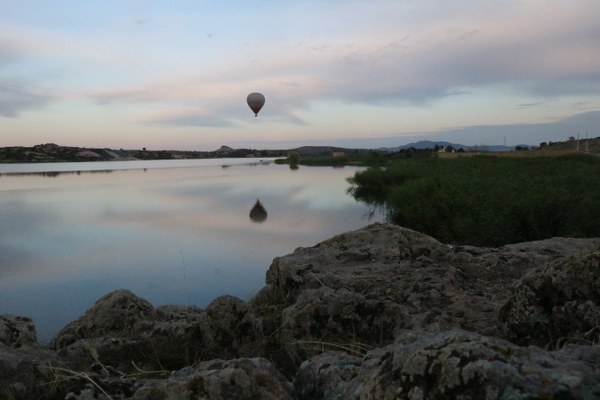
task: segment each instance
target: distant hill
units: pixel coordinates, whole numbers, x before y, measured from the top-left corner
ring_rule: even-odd
[[[363,149],[355,149],[338,147],[330,146],[304,146],[293,149],[285,150],[287,152],[295,152],[302,156],[311,155],[309,156],[324,155],[330,155],[334,152],[340,152],[356,154],[367,153],[373,150]]]
[[[425,149],[432,149],[436,146],[445,146],[443,147],[451,146],[456,149],[461,149],[467,150],[469,147],[461,144],[453,143],[445,141],[437,141],[421,140],[423,141],[413,142],[399,147],[406,149],[406,148]]]
[[[495,152],[506,151],[510,151],[514,150],[516,146],[490,145],[468,146],[463,144],[453,143],[445,141],[437,141],[421,140],[423,141],[414,142],[391,148],[383,148],[378,150],[383,151],[398,151],[404,149],[412,148],[421,150],[426,149],[433,149],[437,146],[441,146],[446,147],[450,146],[456,150],[461,149],[468,151],[490,151]],[[528,147],[530,146],[523,145],[523,147]]]
[[[221,158],[226,157],[272,157],[287,156],[287,150],[264,150],[242,149],[233,149],[227,146],[223,146],[215,151],[192,151],[170,150],[149,150],[145,148],[138,150],[86,148],[63,146],[52,143],[47,143],[29,147],[16,146],[0,148],[0,163],[58,162],[105,161],[140,160],[187,159]]]
[[[541,145],[544,148],[555,150],[564,151],[574,151],[587,152],[599,154],[600,152],[600,137],[588,138],[579,138],[579,140],[572,136],[569,140],[561,142],[542,142]]]
[[[228,146],[223,145],[218,149],[214,151],[217,153],[226,153],[234,151],[234,149]]]
[[[433,149],[437,146],[451,147],[457,150],[462,149],[466,151],[486,151],[493,152],[510,151],[526,149],[550,149],[600,153],[600,137],[578,140],[572,137],[568,141],[560,142],[542,142],[538,148],[527,145],[510,146],[494,145],[467,146],[462,144],[443,141],[434,141],[424,140],[390,148],[368,149],[358,149],[329,146],[304,146],[292,149],[284,149],[276,150],[236,149],[223,145],[219,149],[212,151],[156,150],[132,150],[100,148],[87,148],[63,146],[52,143],[42,144],[30,147],[17,146],[0,148],[0,163],[58,162],[101,161],[126,160],[190,159],[235,157],[239,158],[244,157],[287,157],[289,153],[295,152],[302,156],[329,156],[336,152],[342,152],[348,154],[365,154],[373,151],[386,152],[396,152],[412,148],[419,150]]]
[[[29,147],[16,146],[0,148],[0,163],[56,162],[104,161],[123,160],[146,160],[223,158],[230,157],[234,158],[287,157],[289,153],[295,152],[302,156],[329,156],[335,152],[343,152],[347,154],[363,154],[372,151],[367,149],[354,149],[330,146],[304,146],[292,149],[271,150],[241,149],[235,149],[224,145],[213,151],[152,150],[143,149],[138,150],[86,148],[63,146],[52,143],[48,143]]]

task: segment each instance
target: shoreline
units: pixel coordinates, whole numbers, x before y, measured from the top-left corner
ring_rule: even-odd
[[[221,296],[204,308],[189,306],[155,306],[125,289],[104,295],[83,315],[63,328],[48,347],[39,347],[31,337],[32,325],[26,318],[14,319],[9,330],[5,316],[0,319],[3,346],[0,360],[17,359],[39,372],[41,367],[84,372],[99,385],[93,388],[79,375],[70,375],[68,388],[74,396],[93,393],[103,397],[100,387],[113,398],[166,398],[167,393],[182,393],[200,379],[208,398],[274,398],[305,399],[362,396],[369,398],[389,398],[390,393],[422,393],[425,398],[439,398],[445,391],[475,399],[483,393],[506,393],[507,388],[526,397],[556,394],[584,397],[600,393],[600,377],[595,360],[600,360],[600,348],[584,344],[595,338],[587,336],[599,307],[594,300],[600,254],[600,238],[582,239],[556,238],[492,248],[446,245],[418,232],[388,224],[376,223],[355,231],[340,234],[315,245],[274,259],[266,275],[266,286],[248,302],[232,296]],[[36,377],[12,370],[12,381],[0,380],[0,388],[29,396],[36,393],[24,390]],[[415,369],[417,360],[427,354],[428,369]],[[548,290],[556,294],[553,307],[539,307],[547,301]],[[217,394],[241,386],[245,389],[230,397]],[[389,365],[396,353],[405,355]],[[523,364],[535,375],[520,371]],[[43,391],[42,386],[33,385],[31,390]],[[548,287],[548,277],[552,275],[552,287]],[[136,379],[127,378],[143,371]]]

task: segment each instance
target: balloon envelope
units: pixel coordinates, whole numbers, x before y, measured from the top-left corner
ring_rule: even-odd
[[[247,102],[252,111],[254,112],[256,116],[265,103],[265,99],[264,95],[260,93],[254,92],[255,93],[250,93],[247,98]]]

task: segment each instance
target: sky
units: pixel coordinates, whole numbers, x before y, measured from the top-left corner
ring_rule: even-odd
[[[100,1],[58,0],[0,0],[0,147],[55,143],[65,146],[137,149],[213,150],[221,146],[282,149],[306,145],[328,145],[365,148],[392,147],[420,140],[443,140],[467,145],[526,144],[600,136],[600,3],[596,0],[301,0],[258,1],[216,0],[104,0]],[[262,92],[267,100],[257,118],[248,107],[245,99],[250,92]]]

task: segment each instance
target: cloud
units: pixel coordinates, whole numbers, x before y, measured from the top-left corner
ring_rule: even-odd
[[[589,84],[600,81],[600,43],[593,38],[600,36],[597,12],[591,12],[579,2],[566,9],[545,8],[541,15],[537,1],[529,3],[506,1],[485,6],[471,2],[453,2],[449,5],[438,2],[425,2],[425,5],[394,9],[387,3],[388,16],[382,17],[381,13],[365,12],[364,17],[367,21],[375,14],[383,19],[372,24],[372,32],[343,32],[335,36],[315,36],[313,40],[295,48],[281,49],[277,52],[297,66],[282,67],[304,72],[306,80],[311,79],[318,89],[313,96],[359,102],[404,101],[420,103],[451,95],[465,87],[492,85],[524,86],[523,90],[534,94],[544,87],[556,94],[570,94],[580,92],[598,92],[596,86]],[[264,51],[264,58],[272,65],[277,54]],[[582,84],[570,85],[577,80]],[[436,13],[433,6],[440,8]]]
[[[499,144],[498,138],[506,138],[507,143],[514,145],[519,144],[525,144],[536,145],[543,141],[564,141],[571,136],[577,136],[578,133],[584,135],[588,132],[592,135],[598,132],[597,127],[600,126],[600,111],[589,111],[569,117],[546,123],[526,124],[484,125],[454,128],[432,134],[442,136],[451,137],[458,141],[462,140],[466,142],[461,144]],[[494,143],[489,142],[495,139]]]
[[[600,111],[592,111],[582,113],[569,117],[545,123],[519,124],[477,125],[443,129],[436,131],[427,131],[377,136],[372,135],[367,138],[336,138],[287,140],[263,142],[259,141],[240,141],[231,144],[240,147],[289,149],[307,145],[320,145],[337,146],[351,148],[366,148],[395,147],[422,140],[437,140],[472,146],[495,145],[503,144],[505,138],[507,145],[516,145],[520,144],[537,145],[544,141],[565,141],[571,136],[577,137],[578,132],[583,139],[588,132],[590,137],[594,137],[599,134],[598,129],[600,125]]]
[[[23,111],[38,109],[46,105],[52,98],[50,95],[42,94],[28,88],[27,85],[17,85],[0,80],[0,116],[7,117],[16,117]]]
[[[329,66],[329,91],[355,101],[397,99],[417,102],[425,100],[445,97],[456,88],[502,84],[522,87],[525,92],[542,95],[579,94],[600,93],[600,41],[592,39],[600,36],[600,26],[595,18],[586,13],[581,7],[578,14],[539,16],[533,20],[533,10],[529,10],[524,14],[512,13],[496,20],[488,16],[483,20],[449,21],[435,25],[426,25],[400,40],[390,40],[390,36],[374,37],[355,42],[350,51],[345,52],[340,48],[338,57]]]
[[[231,119],[212,114],[208,114],[200,110],[187,110],[185,111],[173,111],[158,113],[154,115],[147,116],[140,119],[143,123],[163,125],[167,125],[185,127],[212,127],[216,128],[231,127],[236,125],[235,121]]]
[[[266,43],[256,58],[252,77],[275,91],[285,89],[269,77],[277,76],[280,82],[292,82],[294,86],[287,85],[288,103],[300,106],[314,100],[338,100],[363,103],[409,103],[422,104],[458,94],[471,87],[502,85],[525,94],[537,96],[588,95],[600,93],[600,42],[593,39],[600,36],[597,12],[591,12],[580,4],[568,9],[548,9],[540,16],[537,2],[524,5],[519,2],[502,2],[502,8],[472,7],[472,2],[459,4],[438,20],[432,11],[431,16],[418,18],[414,23],[404,21],[399,13],[388,18],[397,17],[395,28],[387,19],[380,22],[387,30],[344,32],[334,35],[324,36],[314,35],[312,40],[299,43]]]
[[[16,43],[1,37],[0,38],[0,116],[5,117],[16,117],[20,111],[39,107],[45,104],[47,100],[46,96],[37,94],[27,88],[27,85],[19,84],[1,76],[6,75],[6,71],[22,57],[22,53]]]
[[[541,102],[534,102],[532,103],[526,103],[520,104],[514,109],[527,109],[532,107],[536,107],[545,103]]]
[[[176,77],[167,77],[162,81],[97,90],[88,91],[86,96],[99,105],[108,106],[119,104],[147,105],[156,110],[140,113],[136,119],[142,123],[163,125],[209,127],[229,127],[238,125],[239,121],[246,120],[252,114],[246,103],[246,98],[249,92],[259,88],[267,97],[266,108],[271,121],[301,125],[306,123],[296,112],[306,108],[306,103],[310,97],[302,77],[290,76],[282,77],[276,75],[263,79],[257,78],[255,83],[240,82],[235,68],[233,72],[221,71],[219,77],[214,79],[200,78],[191,73]]]
[[[20,51],[17,46],[9,41],[0,37],[0,71],[4,67],[18,59]]]
[[[268,95],[269,113],[275,120],[295,124],[306,124],[301,115],[315,101],[336,101],[375,104],[426,104],[462,93],[472,87],[501,85],[531,96],[589,96],[600,94],[600,23],[600,9],[587,0],[547,4],[536,1],[473,2],[464,0],[445,2],[423,0],[418,2],[377,1],[368,5],[355,1],[307,6],[299,3],[292,8],[273,6],[268,8],[268,18],[230,16],[245,28],[237,32],[238,24],[224,25],[215,24],[198,27],[195,18],[179,15],[147,15],[137,21],[153,20],[152,26],[143,29],[121,28],[109,33],[90,30],[79,36],[61,32],[29,32],[21,30],[18,36],[26,42],[29,56],[53,60],[69,71],[77,71],[73,80],[94,77],[79,86],[85,97],[102,106],[124,104],[140,106],[158,105],[169,113],[144,116],[144,122],[180,126],[234,126],[236,119],[245,117],[244,95],[257,89]],[[12,101],[5,100],[3,115],[15,115],[19,110],[44,105],[44,97],[25,89],[11,95]],[[0,69],[4,53],[13,60],[19,47],[0,42]],[[189,33],[190,37],[178,39],[178,31]],[[180,109],[201,109],[182,114]],[[537,99],[530,99],[522,104],[537,103]],[[243,36],[246,31],[253,31],[252,37]],[[68,81],[62,90],[75,83]]]
[[[9,36],[4,33],[0,33],[0,117],[7,117],[14,118],[24,111],[39,109],[48,104],[55,97],[44,90],[40,88],[42,78],[26,72],[27,68],[22,68],[26,64],[34,47],[30,37],[13,37]]]

